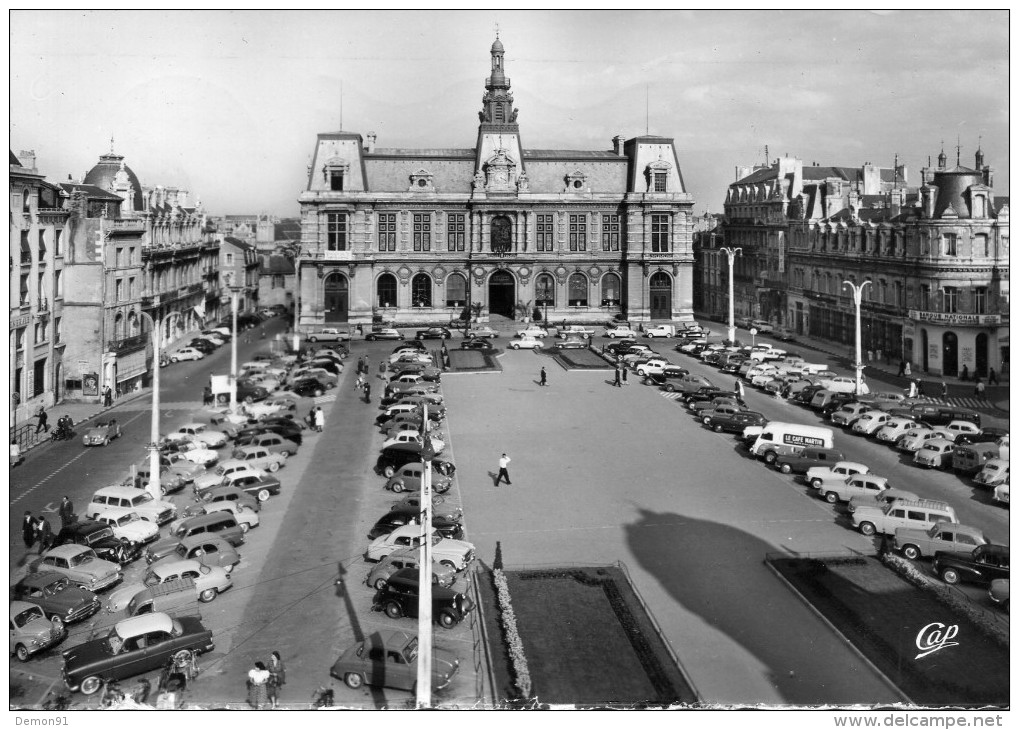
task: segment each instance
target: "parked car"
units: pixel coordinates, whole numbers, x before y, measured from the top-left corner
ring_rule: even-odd
[[[958,524],[958,519],[953,508],[944,501],[926,499],[898,499],[892,502],[874,506],[862,505],[852,513],[853,526],[866,536],[876,534],[894,534],[896,529],[907,528],[927,530],[936,524],[944,522]]]
[[[200,423],[188,423],[181,426],[177,429],[178,433],[186,434],[192,436],[197,443],[204,445],[205,448],[215,449],[226,445],[228,439],[225,433],[210,429],[206,424]]]
[[[391,553],[372,566],[366,578],[366,584],[378,590],[385,586],[389,578],[398,571],[407,568],[416,571],[420,569],[419,552],[417,548],[410,547],[400,549]],[[447,565],[432,561],[432,582],[443,587],[449,587],[458,582],[458,573]]]
[[[847,404],[831,414],[830,421],[832,425],[837,425],[849,428],[861,417],[866,413],[871,412],[875,410],[871,406],[857,402]],[[882,414],[882,411],[876,411],[877,414]]]
[[[523,329],[516,331],[516,337],[522,339],[541,339],[548,335],[547,329],[534,325],[533,325]]]
[[[403,340],[404,336],[397,330],[393,328],[381,328],[365,334],[365,339],[369,341],[382,340]]]
[[[762,426],[766,424],[768,419],[762,414],[757,412],[732,409],[732,412],[725,413],[714,411],[705,415],[702,422],[716,432],[723,432],[742,433],[744,429],[750,426]]]
[[[369,545],[365,555],[368,560],[376,561],[400,548],[417,546],[421,545],[421,524],[408,524],[373,540]],[[475,547],[467,542],[445,538],[437,533],[433,529],[430,533],[432,542],[432,553],[433,559],[456,570],[464,570],[475,557]]]
[[[232,460],[244,461],[253,468],[274,473],[286,464],[287,457],[282,453],[275,453],[263,446],[252,445],[250,446],[242,446],[234,449],[231,455]]]
[[[785,342],[791,342],[796,340],[796,335],[791,330],[779,327],[781,328],[775,328],[771,334],[778,339]]]
[[[421,461],[421,445],[414,443],[398,443],[384,448],[377,459],[376,472],[388,478],[393,476],[396,470],[409,463]],[[452,473],[452,464],[443,460],[432,458],[433,469],[446,471],[447,475]]]
[[[49,620],[56,623],[73,623],[84,620],[98,612],[101,606],[101,602],[94,592],[73,583],[67,575],[53,571],[43,571],[25,576],[11,588],[11,600],[27,601],[41,607]]]
[[[1010,506],[1010,491],[1009,482],[1005,480],[1005,482],[996,486],[993,492],[993,498],[996,503],[1001,504],[1007,507]]]
[[[475,338],[466,339],[461,342],[460,347],[463,350],[483,350],[485,351],[495,349],[493,344],[490,340],[475,337]]]
[[[661,373],[648,373],[641,382],[646,385],[658,386],[664,389],[666,385],[670,380],[682,378],[690,372],[685,369],[674,365],[670,365],[663,368]]]
[[[28,567],[31,573],[44,572],[57,572],[68,578],[71,583],[93,592],[101,591],[120,580],[122,576],[119,564],[101,559],[96,554],[91,548],[81,545],[67,544],[49,549]]]
[[[894,548],[901,551],[905,557],[914,560],[924,557],[930,557],[941,551],[961,551],[970,552],[978,546],[990,543],[981,530],[959,524],[945,523],[937,523],[926,531],[907,528],[897,528],[894,533]]]
[[[913,463],[929,468],[947,469],[951,467],[952,459],[952,454],[955,448],[954,442],[941,438],[934,438],[926,441],[921,448],[916,451],[913,458]]]
[[[509,343],[509,348],[517,350],[524,348],[527,349],[537,350],[543,347],[541,340],[530,336],[525,336],[513,339]]]
[[[854,474],[840,482],[830,481],[825,481],[819,489],[819,493],[828,503],[833,504],[839,501],[848,502],[855,497],[873,498],[875,494],[888,489],[888,482],[886,478],[875,476],[871,474]]]
[[[410,515],[393,511],[389,511],[379,518],[369,531],[367,536],[369,540],[373,540],[383,535],[387,535],[400,527],[416,522],[416,518]],[[462,539],[464,535],[462,523],[456,521],[452,521],[440,516],[432,516],[432,526],[436,533],[443,537],[458,540]]]
[[[1010,579],[1006,578],[1003,579],[999,578],[991,581],[988,591],[989,597],[993,603],[1001,607],[1003,611],[1007,614],[1009,613],[1010,600]]]
[[[625,338],[636,339],[638,336],[638,332],[627,326],[621,325],[618,325],[606,328],[603,334],[610,339]]]
[[[926,441],[938,438],[943,438],[943,434],[939,433],[928,427],[920,426],[906,431],[896,442],[896,448],[902,451],[913,452],[918,451]]]
[[[452,334],[450,330],[444,327],[430,327],[421,330],[417,330],[415,337],[417,340],[432,339],[447,339],[451,338]]]
[[[193,580],[198,599],[207,603],[213,601],[219,593],[223,592],[232,586],[232,579],[229,572],[223,567],[206,564],[197,559],[168,559],[154,562],[149,566],[141,580],[119,587],[111,593],[107,601],[107,612],[116,613],[124,610],[132,598],[142,589],[187,578]]]
[[[423,465],[419,462],[411,462],[399,468],[387,481],[385,488],[397,493],[407,491],[415,493],[420,491],[423,474]],[[452,482],[449,477],[438,474],[433,472],[431,484],[433,492],[437,494],[443,494],[451,488]]]
[[[238,473],[226,476],[227,482],[225,486],[234,488],[257,498],[260,503],[268,500],[270,496],[279,494],[281,487],[280,480],[272,476],[259,476],[248,473]],[[228,497],[233,493],[217,492],[216,496],[222,496],[220,500],[209,498],[209,502],[218,501],[237,501]],[[196,495],[204,501],[206,494],[225,487],[214,487],[208,490],[196,490]]]
[[[861,508],[873,508],[882,509],[887,505],[895,501],[910,500],[919,500],[920,496],[910,491],[894,488],[890,488],[883,490],[869,493],[851,498],[847,507],[848,512],[852,514]]]
[[[964,582],[988,584],[994,580],[1009,578],[1010,549],[1007,545],[984,544],[966,552],[944,552],[935,554],[933,570],[945,583],[952,584]]]
[[[395,619],[404,617],[417,618],[419,603],[419,576],[417,568],[404,568],[392,575],[383,587],[377,589],[373,599],[373,609],[382,611],[389,617]],[[451,629],[463,620],[474,607],[473,601],[466,596],[453,590],[439,586],[431,586],[432,608],[432,620],[444,628]]]
[[[185,616],[171,618],[168,614],[156,612],[124,619],[118,622],[103,636],[83,643],[62,653],[64,663],[62,674],[67,687],[72,691],[80,690],[83,694],[90,695],[98,691],[106,681],[124,679],[164,667],[172,660],[176,663],[190,662],[192,656],[214,649],[212,634],[197,617]]]
[[[777,457],[774,464],[782,473],[805,473],[814,466],[823,468],[845,460],[842,452],[834,449],[807,447],[796,454],[784,454]]]
[[[873,435],[882,427],[888,423],[892,418],[889,414],[881,411],[867,411],[860,416],[852,425],[851,432],[864,435]]]
[[[171,362],[176,362],[184,360],[200,360],[204,358],[206,354],[194,347],[184,347],[170,354],[169,358]]]
[[[276,433],[264,433],[253,436],[244,447],[250,449],[257,447],[266,449],[271,453],[281,455],[284,460],[298,452],[299,448],[297,443]]]
[[[96,522],[109,526],[113,532],[113,536],[124,544],[130,546],[142,546],[157,539],[159,532],[158,526],[154,523],[143,519],[134,511],[129,508],[118,508],[102,509],[95,517]]]
[[[87,430],[83,435],[83,445],[87,447],[90,446],[107,446],[113,440],[122,436],[122,429],[116,419],[108,419],[99,421],[92,427]]]
[[[974,478],[974,481],[978,484],[985,487],[994,487],[1009,481],[1010,463],[1007,459],[993,458],[985,462],[980,470]]]
[[[150,493],[145,490],[122,486],[109,486],[97,490],[85,508],[84,515],[88,518],[93,518],[102,510],[108,507],[118,507],[127,508],[138,513],[141,518],[162,525],[172,520],[176,513],[176,508],[172,503],[154,499]]]
[[[270,393],[266,388],[262,386],[238,381],[236,389],[236,397],[238,401],[246,401],[249,399],[253,402],[257,402],[262,401],[269,397]]]
[[[635,369],[637,374],[642,377],[652,374],[663,374],[667,368],[673,368],[674,366],[666,360],[661,358],[654,358],[637,365]]]
[[[414,635],[399,631],[377,631],[345,650],[331,668],[330,675],[343,681],[353,690],[365,684],[407,690],[413,690],[417,682],[418,637]],[[434,690],[441,690],[449,685],[459,668],[459,660],[454,652],[432,645],[431,685]]]
[[[9,651],[21,662],[26,662],[34,655],[47,649],[63,640],[68,632],[62,623],[48,621],[43,609],[35,604],[22,601],[11,601],[9,608]]]
[[[876,432],[876,438],[880,441],[890,443],[894,443],[912,429],[919,427],[919,425],[915,420],[905,417],[892,417]]]
[[[869,467],[861,463],[849,461],[840,461],[830,466],[816,466],[808,468],[805,475],[805,481],[816,489],[822,489],[827,482],[835,483],[844,481],[846,477],[858,474],[869,474]]]
[[[187,348],[196,350],[206,355],[213,353],[219,346],[210,340],[202,338],[195,338],[188,343]]]
[[[499,338],[499,331],[492,328],[492,327],[486,325],[480,326],[476,325],[467,329],[465,336],[469,338]]]
[[[703,386],[693,391],[685,393],[682,399],[685,404],[693,411],[697,411],[709,406],[713,406],[716,399],[722,398],[727,399],[718,403],[738,404],[732,391],[722,389],[715,386]]]
[[[588,348],[590,344],[590,338],[582,335],[574,334],[569,334],[563,341],[559,342],[555,345],[559,350],[582,349]]]
[[[461,522],[463,518],[462,508],[455,505],[448,501],[441,495],[433,494],[431,499],[433,516],[439,516],[451,521]],[[422,511],[420,494],[410,493],[395,502],[391,505],[391,511],[409,515],[413,518],[419,516]]]
[[[309,333],[307,340],[312,343],[321,342],[346,342],[351,339],[350,332],[336,328],[324,328],[316,332]]]

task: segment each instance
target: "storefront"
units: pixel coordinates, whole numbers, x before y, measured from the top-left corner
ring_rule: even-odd
[[[1001,326],[1000,315],[987,315],[929,312],[910,310],[909,314],[915,332],[913,365],[919,367],[921,371],[951,377],[987,377],[991,368],[997,373],[1007,372],[1008,344],[1008,328]]]

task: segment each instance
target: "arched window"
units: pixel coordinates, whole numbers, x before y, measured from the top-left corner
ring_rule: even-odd
[[[395,307],[397,302],[397,284],[395,276],[391,274],[382,274],[377,281],[377,307]]]
[[[492,252],[497,253],[505,253],[511,251],[513,242],[513,238],[512,223],[508,217],[504,216],[496,216],[491,220],[490,234],[491,238],[490,243]]]
[[[608,273],[602,278],[601,285],[601,306],[619,306],[621,301],[621,286],[620,277],[614,273]]]
[[[114,322],[114,340],[119,342],[120,340],[124,339],[124,319],[122,313],[118,313],[115,317]]]
[[[457,273],[453,273],[446,279],[446,307],[462,307],[466,306],[467,300],[467,283],[466,278],[462,275]]]
[[[568,283],[568,302],[569,306],[588,306],[588,282],[586,277],[580,273],[576,273],[570,276]]]
[[[430,277],[426,274],[421,273],[414,276],[412,283],[412,305],[415,307],[432,307],[432,283]]]
[[[128,319],[128,336],[133,337],[139,335],[139,320],[135,312],[130,312]]]
[[[535,283],[535,304],[538,306],[555,306],[555,281],[551,274],[544,273],[537,277]]]

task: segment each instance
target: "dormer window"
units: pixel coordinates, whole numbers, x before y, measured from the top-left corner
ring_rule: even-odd
[[[586,174],[579,170],[577,170],[566,176],[566,183],[565,192],[582,192],[586,187]]]
[[[648,186],[647,191],[653,193],[665,193],[669,192],[669,180],[672,164],[660,159],[649,164],[645,171]]]
[[[433,175],[425,169],[420,169],[410,175],[410,191],[427,192],[434,192]]]
[[[667,192],[667,174],[664,172],[656,172],[653,174],[654,180],[654,192]]]
[[[349,164],[345,159],[339,158],[332,158],[326,162],[323,168],[323,180],[327,186],[327,190],[339,192],[345,190],[345,182],[349,172]]]

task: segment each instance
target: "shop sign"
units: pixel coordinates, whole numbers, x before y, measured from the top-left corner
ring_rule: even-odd
[[[1000,315],[994,314],[975,314],[930,312],[914,310],[909,310],[909,317],[915,321],[949,325],[969,325],[984,326],[1000,324]]]

